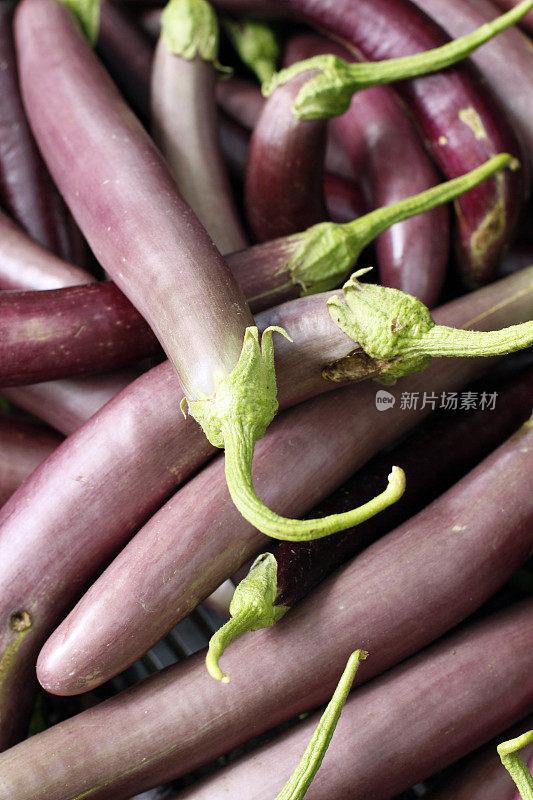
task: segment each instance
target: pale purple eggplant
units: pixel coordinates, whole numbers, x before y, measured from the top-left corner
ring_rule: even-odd
[[[195,769],[250,738],[329,699],[350,650],[359,644],[372,654],[359,669],[357,683],[365,682],[421,649],[468,616],[501,585],[528,556],[533,543],[532,498],[523,476],[531,467],[532,427],[513,437],[457,485],[412,520],[375,543],[328,580],[274,627],[237,639],[225,656],[232,680],[226,686],[212,680],[206,671],[202,652],[150,678],[130,690],[7,751],[0,759],[3,800],[67,800],[90,790],[95,800],[124,798]],[[519,650],[519,639],[507,633],[505,624],[489,625],[493,635],[504,637],[480,670],[483,682],[493,670],[499,689],[510,688],[509,702],[484,702],[488,712],[500,715],[501,730],[512,721],[506,711],[520,698],[528,677],[532,642]],[[450,682],[435,697],[436,711],[454,684]],[[519,674],[520,689],[508,676],[514,663]],[[526,615],[531,637],[533,620],[530,603]],[[453,661],[453,646],[447,648],[447,657]],[[406,735],[405,726],[398,724],[401,737]],[[396,769],[384,772],[396,780]],[[426,714],[426,732],[433,715]],[[432,762],[427,774],[438,769]],[[500,513],[504,496],[506,514]],[[460,702],[454,713],[462,713]],[[450,761],[461,753],[453,752]]]
[[[528,601],[464,627],[363,688],[355,688],[344,707],[331,744],[319,770],[306,795],[309,800],[332,798],[339,800],[387,800],[482,744],[530,711],[533,705],[533,675],[530,657],[533,640],[533,601]],[[292,730],[175,797],[181,800],[220,800],[227,797],[270,800],[290,776],[318,723],[319,714],[314,714]],[[352,632],[354,643],[360,639],[356,628]]]
[[[401,82],[397,88],[414,117],[440,170],[449,178],[465,172],[484,161],[496,152],[510,152],[521,160],[523,169],[486,182],[457,201],[458,215],[456,247],[464,279],[470,286],[491,280],[502,254],[510,242],[527,193],[528,184],[524,151],[504,112],[485,88],[478,74],[463,63],[435,74]],[[449,39],[442,29],[408,0],[282,0],[284,5],[303,16],[309,23],[363,55],[367,60],[379,60],[410,55],[445,43]]]
[[[152,517],[99,578],[48,641],[39,657],[38,674],[43,687],[54,693],[69,694],[88,690],[125,668],[163,636],[251,556],[268,547],[265,538],[241,516],[229,501],[224,480],[224,464],[220,458],[189,482]],[[401,402],[402,392],[414,392],[439,397],[442,391],[457,391],[473,373],[474,365],[448,362],[401,382],[394,391],[395,406],[387,411],[386,424],[376,405],[376,388],[371,384],[346,389],[315,400],[285,415],[258,445],[254,477],[262,497],[281,513],[305,513],[370,458],[428,414],[431,407],[405,409]],[[296,301],[269,313],[267,317],[296,335],[287,313],[302,301]],[[457,321],[461,305],[456,303],[440,311]],[[286,347],[287,354],[293,354],[293,371],[298,370],[298,349]],[[310,307],[317,296],[307,298]],[[111,638],[116,646],[106,647]]]
[[[32,239],[14,222],[0,210],[0,289],[35,290],[53,289],[89,283],[94,279],[88,272],[61,259]]]
[[[244,249],[248,243],[233,197],[218,138],[215,88],[218,78],[215,64],[202,58],[199,53],[191,60],[171,52],[164,38],[160,37],[156,48],[152,71],[151,96],[151,117],[154,140],[164,154],[180,191],[209,233],[221,253],[225,254]]]
[[[21,87],[28,116],[41,151],[58,186],[97,259],[150,325],[164,348],[179,377],[186,397],[192,401],[212,395],[217,381],[234,369],[241,352],[245,329],[253,324],[253,317],[236,282],[214,244],[179,193],[162,156],[127,105],[83,37],[68,10],[56,0],[22,0],[15,15],[15,30]]]

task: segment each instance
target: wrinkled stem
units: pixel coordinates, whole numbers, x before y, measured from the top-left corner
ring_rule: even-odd
[[[343,226],[357,241],[357,251],[361,250],[383,231],[398,222],[433,209],[455,198],[476,186],[499,170],[509,166],[513,169],[518,168],[518,161],[508,154],[503,153],[492,157],[480,166],[463,175],[435,186],[391,205],[379,208]]]
[[[483,331],[456,329],[445,326],[436,325],[424,334],[420,341],[414,343],[412,347],[407,346],[404,352],[407,356],[414,352],[434,356],[443,356],[474,357],[504,355],[533,345],[533,320],[503,329],[494,331]]]
[[[509,740],[498,745],[497,750],[502,763],[508,771],[517,787],[520,794],[523,800],[533,800],[533,778],[526,765],[522,759],[516,754],[518,750],[533,742],[533,729],[514,739]]]
[[[321,764],[330,742],[342,710],[345,703],[361,660],[365,659],[368,655],[365,651],[357,650],[349,658],[345,669],[331,700],[322,716],[316,729],[296,769],[289,780],[278,794],[274,800],[302,800]]]
[[[209,644],[208,652],[206,656],[206,666],[209,673],[212,677],[225,683],[229,683],[230,679],[230,675],[221,671],[219,664],[219,660],[228,645],[242,634],[256,629],[255,624],[261,612],[253,606],[228,620],[211,638]]]
[[[383,510],[400,498],[405,491],[405,474],[401,468],[393,467],[386,490],[372,500],[356,509],[344,513],[331,515],[322,519],[300,520],[286,518],[278,515],[267,507],[257,495],[253,486],[251,470],[255,442],[244,426],[238,422],[224,427],[225,457],[225,468],[227,484],[233,501],[242,515],[263,533],[277,539],[292,541],[307,541],[323,537],[359,524]]]

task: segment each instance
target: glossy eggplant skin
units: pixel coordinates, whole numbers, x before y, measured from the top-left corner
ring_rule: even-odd
[[[479,71],[485,84],[493,93],[517,135],[523,140],[526,155],[529,160],[530,170],[533,163],[533,86],[528,77],[533,73],[533,49],[529,37],[516,25],[504,31],[471,55],[469,60]],[[417,6],[443,27],[450,36],[455,37],[461,36],[495,18],[501,13],[501,9],[491,0],[414,0]],[[532,18],[531,12],[522,19],[522,23]],[[502,3],[502,7],[516,5],[516,3]]]
[[[495,153],[508,152],[520,159],[522,169],[492,178],[455,201],[458,219],[455,243],[463,279],[471,287],[492,279],[500,259],[511,239],[529,188],[527,157],[521,144],[494,98],[485,87],[478,73],[472,71],[466,62],[438,73],[399,83],[397,88],[411,112],[437,165],[446,178],[457,177],[484,162]],[[314,26],[339,40],[349,49],[354,49],[369,60],[379,60],[408,55],[441,45],[449,40],[440,27],[408,0],[283,0],[284,4],[301,15]]]
[[[350,159],[353,171],[362,188],[369,210],[392,204],[436,185],[439,181],[439,175],[410,117],[390,86],[377,86],[355,93],[349,108],[342,116],[330,120],[331,130]],[[375,245],[381,284],[399,289],[415,296],[431,308],[437,303],[444,281],[448,262],[450,231],[448,206],[441,206],[430,211],[395,224],[376,238]],[[347,60],[354,61],[349,52],[337,43],[312,34],[302,34],[292,38],[287,45],[284,61],[286,65],[324,53],[331,53]]]
[[[0,136],[0,206],[21,225],[34,240],[63,258],[72,259],[74,250],[71,238],[74,232],[72,221],[54,186],[38,151],[26,118],[19,89],[15,49],[12,30],[15,0],[3,0],[0,6],[0,60],[2,67],[1,73],[0,110],[1,129]]]
[[[246,213],[249,225],[257,241],[262,242],[301,231],[327,218],[322,191],[327,128],[325,120],[299,120],[292,112],[293,103],[301,87],[311,75],[303,73],[277,89],[264,105],[251,136],[246,169],[245,192]]]

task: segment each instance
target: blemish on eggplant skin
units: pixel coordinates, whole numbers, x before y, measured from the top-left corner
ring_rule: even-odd
[[[440,135],[438,139],[438,144],[443,147],[447,145],[448,143],[448,138],[444,135]]]
[[[458,114],[459,119],[467,125],[472,131],[477,140],[482,140],[488,138],[482,121],[478,113],[473,107],[468,107],[470,108],[461,109]]]
[[[9,624],[11,630],[18,633],[28,630],[32,625],[32,618],[30,613],[26,610],[20,610],[11,614]]]
[[[457,532],[465,531],[466,527],[465,525],[461,525],[457,524],[452,527],[452,531]]]

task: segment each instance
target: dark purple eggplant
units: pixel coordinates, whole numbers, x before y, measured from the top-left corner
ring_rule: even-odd
[[[509,152],[521,160],[523,169],[486,182],[457,201],[458,218],[456,246],[464,279],[471,286],[492,279],[502,254],[511,240],[529,185],[524,152],[503,111],[485,88],[478,75],[465,64],[460,64],[439,73],[400,82],[398,90],[414,116],[438,166],[447,177],[453,177],[483,162],[495,152]],[[408,0],[282,0],[285,6],[302,15],[307,21],[372,61],[405,56],[444,44],[449,39],[441,28]]]
[[[302,73],[275,91],[265,104],[254,128],[250,141],[246,171],[245,192],[246,213],[249,225],[258,241],[264,241],[296,233],[320,222],[327,218],[322,191],[327,124],[324,120],[301,120],[295,117],[292,108],[299,91],[310,77],[310,73]]]
[[[349,160],[363,190],[368,208],[373,209],[392,204],[411,195],[425,190],[438,183],[439,177],[412,121],[390,87],[376,86],[355,94],[346,113],[331,120],[330,124]],[[396,224],[378,236],[375,243],[380,280],[383,285],[398,288],[417,297],[430,307],[436,304],[444,282],[449,250],[449,216],[447,207],[440,207]],[[324,53],[331,53],[352,62],[349,53],[337,44],[312,34],[302,34],[289,41],[285,55],[286,65]]]
[[[100,9],[100,24],[97,45],[97,51],[106,67],[133,110],[144,124],[149,124],[150,116],[150,75],[153,57],[153,45],[136,21],[130,11],[122,5],[111,0],[103,0]]]
[[[3,0],[0,6],[0,56],[2,80],[0,96],[0,118],[2,122],[2,132],[0,138],[0,204],[26,231],[34,240],[67,260],[72,260],[74,249],[72,239],[75,230],[64,206],[52,182],[36,146],[25,115],[19,90],[15,50],[12,29],[15,0]]]
[[[0,385],[9,386],[34,383],[119,368],[130,364],[137,359],[153,355],[162,355],[161,348],[148,326],[121,292],[112,283],[102,282],[81,287],[75,286],[63,289],[34,292],[0,292]],[[108,309],[111,299],[113,304],[111,314]]]

